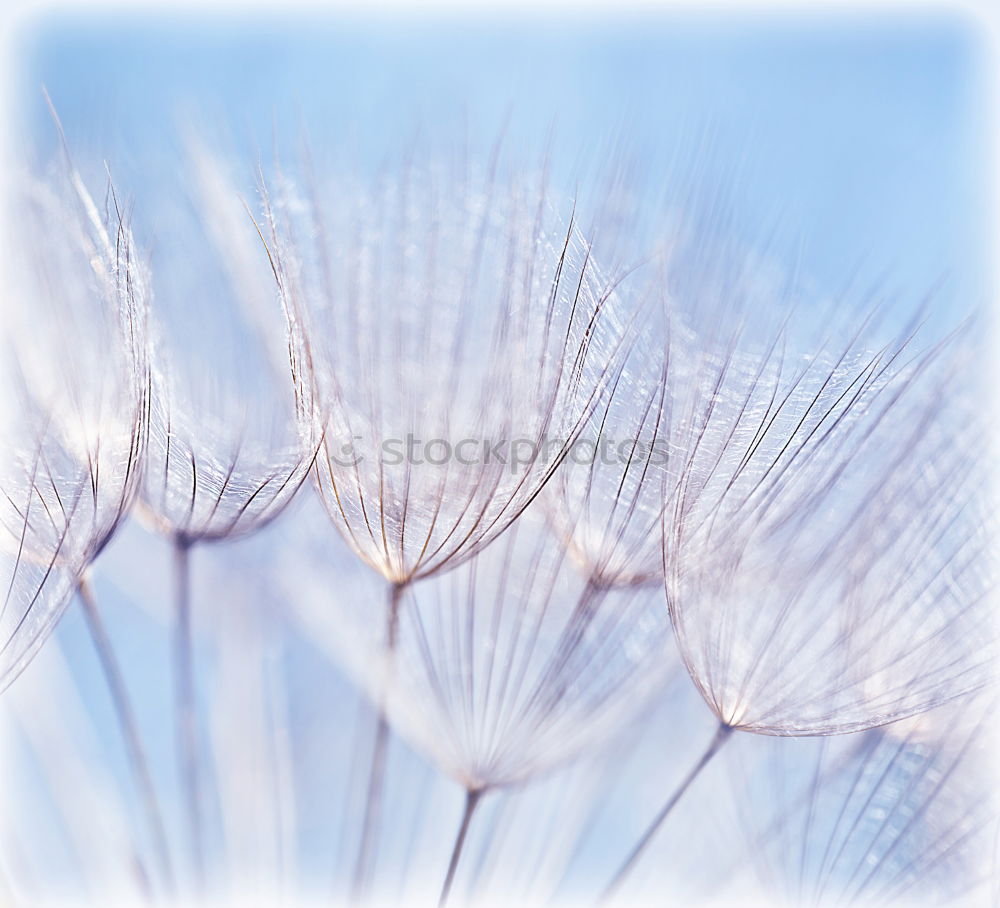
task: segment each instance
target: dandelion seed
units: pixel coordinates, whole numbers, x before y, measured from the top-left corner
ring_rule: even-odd
[[[49,182],[26,177],[16,204],[20,228],[15,247],[24,252],[12,281],[8,342],[10,348],[8,384],[16,399],[6,432],[5,526],[17,545],[13,545],[1,682],[5,686],[22,670],[60,617],[66,601],[46,606],[41,586],[28,581],[29,562],[75,577],[101,553],[128,511],[139,478],[148,404],[144,276],[125,223],[117,213],[110,227],[104,222],[75,171],[69,167]],[[45,583],[45,569],[35,578]]]
[[[121,728],[165,887],[173,883],[161,812],[122,675],[87,578],[89,570],[129,512],[140,479],[149,401],[146,274],[114,189],[109,185],[107,210],[103,218],[70,160],[64,141],[65,162],[46,179],[24,177],[16,204],[21,270],[16,276],[11,341],[14,347],[12,384],[20,398],[13,428],[4,435],[12,446],[22,445],[13,462],[20,464],[3,484],[3,524],[10,535],[5,548],[16,549],[5,608],[4,685],[11,682],[43,643],[77,590]]]
[[[620,277],[602,275],[591,249],[569,214],[554,209],[544,186],[500,175],[497,163],[484,175],[455,174],[409,166],[398,180],[386,178],[373,190],[321,186],[302,202],[306,213],[297,216],[285,193],[270,205],[276,273],[293,334],[293,370],[306,436],[324,438],[316,465],[321,495],[337,527],[360,558],[390,582],[403,585],[453,567],[489,544],[524,510],[564,456],[612,374],[625,340],[625,316],[613,291]],[[412,442],[444,442],[454,454],[438,465],[431,456],[417,463]],[[506,446],[518,439],[526,443],[519,451]],[[497,456],[485,448],[505,443]]]
[[[370,691],[385,691],[386,715],[392,728],[471,794],[468,825],[483,796],[528,783],[605,744],[645,706],[680,666],[675,654],[671,659],[670,632],[656,586],[597,587],[579,568],[539,514],[527,513],[495,544],[457,569],[409,587],[403,597],[395,651],[390,655],[357,645],[358,634],[349,632],[355,598],[348,596],[339,609],[317,597],[299,603],[312,636],[327,645],[352,676]]]
[[[689,673],[720,725],[704,756],[651,825],[607,890],[613,892],[641,855],[681,794],[734,730],[776,735],[827,735],[862,730],[914,715],[978,689],[990,681],[993,632],[986,602],[993,572],[979,500],[983,482],[955,412],[962,407],[954,367],[936,348],[923,355],[910,354],[906,342],[868,352],[856,341],[798,365],[779,337],[758,356],[738,352],[738,335],[723,353],[702,356],[687,385],[675,380],[673,439],[687,453],[668,484],[663,539],[667,600],[676,639]]]
[[[624,275],[603,275],[571,212],[554,206],[543,175],[532,179],[505,172],[497,154],[482,173],[409,163],[371,187],[344,179],[338,184],[306,178],[302,196],[286,181],[265,198],[271,259],[292,336],[291,366],[304,438],[319,445],[316,473],[320,495],[333,522],[352,550],[388,583],[384,648],[394,650],[401,602],[409,584],[458,567],[501,535],[531,503],[559,465],[610,378],[628,333],[614,290]],[[355,881],[355,894],[362,892],[369,871],[388,729],[379,719],[372,754],[373,771]],[[417,455],[413,444],[428,445]]]
[[[738,804],[746,851],[741,860],[757,877],[767,896],[796,904],[898,903],[919,888],[923,897],[945,901],[958,900],[981,884],[997,805],[993,794],[977,784],[987,736],[986,718],[993,707],[988,698],[951,704],[920,717],[845,738],[799,741],[794,748],[760,742],[758,758],[739,774],[733,803]],[[787,781],[779,791],[766,780],[780,778]]]
[[[580,464],[572,454],[563,469],[559,470],[541,499],[555,532],[563,538],[569,554],[580,570],[596,587],[627,588],[662,584],[662,557],[661,530],[664,506],[663,489],[671,459],[669,432],[672,401],[668,380],[671,352],[669,342],[658,349],[663,327],[655,323],[649,312],[647,331],[630,349],[606,394],[602,396],[576,441],[592,454]]]
[[[215,160],[195,153],[190,169],[197,176],[192,213],[175,213],[174,245],[165,242],[158,275],[161,301],[172,307],[172,317],[159,319],[154,326],[151,425],[140,513],[146,521],[173,541],[176,594],[175,662],[179,759],[187,792],[189,837],[197,885],[204,885],[202,810],[194,679],[190,557],[193,546],[235,540],[259,530],[282,514],[308,475],[312,459],[301,449],[287,382],[278,380],[268,353],[284,332],[277,303],[269,326],[259,321],[262,305],[257,297],[274,293],[265,264],[255,278],[248,270],[245,238],[229,229],[236,218],[253,244],[253,225],[233,212],[242,212],[238,193],[223,189],[230,184]],[[201,236],[200,248],[212,252],[192,268],[187,245],[193,235]]]
[[[668,602],[679,644],[695,682],[722,722],[731,727],[769,734],[827,734],[854,731],[914,715],[979,688],[990,680],[992,635],[986,605],[993,572],[981,502],[982,479],[970,428],[960,428],[961,393],[948,364],[918,359],[880,378],[877,363],[889,354],[874,354],[859,368],[825,370],[818,393],[802,395],[792,432],[752,441],[753,454],[740,444],[698,489],[679,492],[665,542]],[[773,419],[776,410],[758,412],[751,420],[762,427]]]

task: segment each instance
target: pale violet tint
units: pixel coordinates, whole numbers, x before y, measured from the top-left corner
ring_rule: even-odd
[[[147,338],[148,274],[120,210],[100,211],[72,165],[59,161],[45,178],[22,176],[20,192],[8,201],[8,211],[21,227],[11,239],[17,262],[8,272],[10,357],[6,358],[5,381],[16,406],[3,433],[2,524],[4,602],[0,615],[2,650],[0,685],[6,686],[20,673],[51,631],[76,588],[79,576],[104,548],[128,510],[137,487],[148,422],[149,380]]]
[[[303,482],[313,458],[300,443],[284,360],[287,344],[276,289],[260,239],[241,202],[238,188],[223,164],[204,149],[189,146],[182,159],[192,175],[192,185],[174,206],[164,205],[156,277],[157,307],[152,358],[153,391],[148,452],[141,511],[144,518],[161,532],[192,542],[230,539],[255,531],[279,514]]]
[[[429,167],[403,162],[401,176],[369,186],[331,177],[312,192],[284,187],[266,197],[277,277],[292,336],[292,370],[306,445],[320,445],[315,467],[321,496],[334,524],[353,550],[389,581],[400,584],[434,574],[474,554],[506,529],[528,506],[554,472],[610,382],[628,339],[628,307],[619,287],[623,277],[603,273],[596,250],[574,222],[571,205],[551,196],[543,171],[522,176],[501,160],[497,172]],[[408,439],[439,443],[422,458],[396,456],[391,443]]]
[[[664,538],[667,598],[679,646],[693,678],[720,721],[735,728],[780,735],[836,733],[861,729],[917,713],[990,684],[996,641],[990,600],[996,569],[982,497],[982,435],[970,429],[962,405],[961,357],[913,353],[905,346],[827,354],[805,363],[772,363],[765,357],[720,365],[713,406],[704,410],[693,387],[690,431],[698,436],[674,484]]]
[[[936,343],[993,294],[984,207],[993,145],[983,75],[991,53],[974,23],[945,14],[619,14],[310,16],[284,11],[253,17],[79,13],[39,18],[21,33],[15,93],[25,140],[47,163],[62,154],[38,85],[47,86],[93,206],[32,162],[11,237],[28,267],[4,277],[5,316],[30,395],[3,423],[0,582],[11,587],[0,623],[0,687],[38,656],[2,697],[8,806],[0,823],[0,889],[17,901],[171,899],[156,875],[110,704],[77,608],[63,610],[96,554],[95,588],[135,703],[185,897],[193,894],[171,715],[169,543],[228,542],[190,555],[194,695],[210,900],[337,903],[349,899],[378,716],[387,721],[381,827],[373,837],[371,894],[379,904],[437,901],[468,792],[486,792],[467,833],[451,903],[591,904],[722,722],[739,730],[679,802],[619,902],[989,903],[995,892],[997,809],[988,784],[991,703],[967,699],[993,677],[995,550],[980,322],[939,350]],[[139,487],[132,455],[145,466],[137,521],[123,519]],[[611,442],[613,457],[587,461],[588,445]]]

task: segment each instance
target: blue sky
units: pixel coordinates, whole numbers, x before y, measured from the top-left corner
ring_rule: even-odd
[[[156,195],[175,185],[178,131],[200,128],[243,149],[249,159],[268,155],[275,134],[281,146],[293,148],[304,126],[314,145],[350,143],[376,155],[416,129],[434,131],[468,119],[473,136],[491,137],[509,112],[511,143],[540,146],[551,124],[566,160],[593,155],[622,134],[648,174],[653,197],[677,155],[690,160],[700,147],[691,136],[712,135],[706,175],[737,186],[740,221],[750,233],[780,224],[779,254],[801,257],[800,266],[820,293],[836,293],[858,267],[912,301],[946,279],[932,313],[942,328],[992,297],[987,201],[993,130],[984,84],[985,50],[974,28],[952,17],[885,18],[667,15],[602,18],[594,14],[480,18],[462,23],[441,13],[436,18],[411,14],[353,19],[277,17],[232,22],[221,16],[178,19],[121,15],[40,20],[22,36],[19,87],[20,121],[38,147],[50,151],[55,141],[39,86],[48,87],[76,156],[92,174],[105,158],[135,204],[140,225],[156,234]],[[173,756],[168,731],[155,718],[168,710],[168,666],[147,661],[163,628],[129,608],[128,595],[146,594],[134,581],[128,594],[101,579],[128,672],[145,680],[155,710],[145,730],[166,774]],[[79,617],[71,612],[58,631],[85,689],[101,688]],[[152,551],[131,526],[120,550],[129,554],[143,545],[147,562],[158,565],[142,581],[154,598],[166,598],[166,546]],[[111,711],[99,704],[94,710],[98,727],[112,728]],[[315,864],[325,873],[326,843],[317,838]],[[127,773],[116,750],[108,761],[122,777]]]
[[[378,155],[397,138],[469,120],[473,136],[491,137],[509,113],[514,141],[540,146],[550,125],[568,156],[592,154],[621,134],[655,180],[668,171],[672,155],[695,156],[691,136],[711,131],[713,174],[738,183],[740,214],[750,226],[780,223],[788,257],[801,252],[804,270],[826,292],[837,292],[851,269],[882,275],[905,297],[920,296],[943,277],[948,282],[940,307],[966,309],[989,298],[985,197],[993,137],[984,85],[985,48],[973,26],[954,17],[911,14],[901,17],[670,14],[602,18],[596,14],[471,18],[396,13],[362,19],[263,17],[234,24],[221,16],[178,19],[122,16],[39,22],[25,33],[20,97],[24,120],[45,145],[53,140],[37,85],[47,85],[78,154],[108,161],[134,197],[171,178],[178,131],[194,127],[223,137],[252,156],[269,156],[274,136],[288,148],[306,130],[313,145],[351,144]]]

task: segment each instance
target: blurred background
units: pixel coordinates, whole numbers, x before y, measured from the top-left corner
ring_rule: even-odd
[[[196,293],[175,271],[185,266],[158,212],[186,185],[182,148],[191,134],[240,156],[243,169],[301,148],[349,148],[370,165],[413,135],[459,136],[482,156],[503,128],[512,147],[552,148],[557,175],[568,186],[593,161],[618,152],[635,161],[640,203],[682,193],[671,181],[690,179],[727,186],[735,229],[800,278],[818,298],[837,295],[846,285],[878,283],[907,306],[928,295],[931,330],[943,332],[992,298],[991,164],[996,151],[987,86],[988,48],[973,23],[944,13],[826,14],[728,13],[459,15],[418,11],[334,17],[295,13],[149,15],[75,12],[37,18],[20,31],[15,68],[16,129],[28,157],[47,162],[59,148],[41,86],[50,94],[77,163],[97,196],[109,168],[164,286]],[[307,490],[272,526],[245,541],[200,547],[192,555],[199,713],[211,781],[206,820],[217,889],[244,901],[342,898],[365,775],[356,764],[356,740],[371,723],[371,707],[298,615],[301,600],[353,597],[357,610],[381,607],[382,588],[349,554]],[[148,848],[117,724],[76,602],[42,652],[1,701],[5,747],[0,866],[11,890],[41,901],[89,897],[129,900],[137,889],[132,852]],[[602,885],[643,826],[649,809],[702,747],[714,723],[683,677],[620,740],[539,784],[488,802],[455,891],[490,893],[493,880],[506,880],[508,899],[569,900]],[[180,834],[170,678],[171,552],[168,543],[131,519],[95,567],[94,586],[137,709],[140,727],[173,834]],[[393,807],[378,848],[378,896],[436,892],[461,811],[462,791],[398,739],[392,740],[386,799]],[[645,895],[697,893],[734,828],[710,804],[729,785],[728,766],[751,758],[735,751],[697,782],[703,794],[660,840],[644,871]]]

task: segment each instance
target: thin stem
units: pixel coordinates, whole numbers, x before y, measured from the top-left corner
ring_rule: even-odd
[[[352,885],[352,901],[356,902],[363,896],[371,872],[380,817],[389,731],[385,713],[385,703],[389,679],[388,674],[392,671],[398,631],[399,609],[406,583],[393,583],[389,587],[387,605],[385,659],[386,672],[376,705],[378,713],[372,750],[371,769],[369,776],[359,850]]]
[[[731,726],[720,723],[715,735],[704,753],[671,795],[637,843],[604,891],[599,901],[603,904],[611,898],[638,861],[669,814],[696,778],[730,737],[733,730]]]
[[[151,840],[168,894],[173,894],[175,883],[162,813],[123,674],[99,610],[89,578],[85,573],[78,582],[78,592],[87,626],[96,650],[127,752],[135,784],[139,792]]]
[[[465,807],[462,819],[453,848],[447,872],[440,895],[438,903],[439,908],[444,908],[447,902],[464,846],[471,820],[484,792],[484,789],[467,789]]]
[[[198,890],[203,889],[205,880],[199,770],[197,751],[197,740],[191,618],[190,571],[190,541],[182,536],[176,536],[174,542],[176,594],[175,637],[176,728],[179,765],[185,791],[190,849]]]

